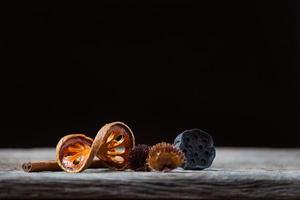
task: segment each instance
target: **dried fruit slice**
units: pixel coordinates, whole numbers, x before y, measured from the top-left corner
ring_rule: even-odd
[[[56,147],[56,158],[57,162],[62,169],[67,172],[72,173],[77,173],[82,171],[90,166],[95,156],[97,156],[107,167],[115,169],[123,169],[127,167],[128,163],[128,157],[130,150],[134,147],[135,143],[134,135],[130,129],[127,125],[121,122],[114,122],[105,125],[100,129],[95,138],[94,141],[90,138],[82,134],[74,134],[68,135],[62,138],[58,143]]]
[[[82,170],[88,158],[90,153],[90,149],[93,142],[93,140],[83,134],[71,134],[63,137],[58,143],[56,149],[56,159],[58,164],[63,170],[67,172],[74,173],[78,172]]]
[[[135,139],[133,134],[130,128],[125,124],[121,122],[112,122],[114,123],[107,124],[101,128],[96,137],[94,142],[98,141],[101,142],[100,148],[97,153],[97,157],[102,160],[106,163],[108,167],[115,169],[123,169],[127,167],[129,163],[129,154],[131,150],[135,145]]]
[[[186,158],[186,162],[184,166],[184,169],[200,170],[210,167],[215,157],[215,150],[212,137],[207,133],[199,129],[190,129],[192,130],[187,130],[180,134],[175,138],[174,143],[175,147],[182,150],[185,154]]]

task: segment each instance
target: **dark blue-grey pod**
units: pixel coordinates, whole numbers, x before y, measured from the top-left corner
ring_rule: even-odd
[[[210,167],[215,157],[216,152],[215,149],[211,135],[199,129],[190,129],[192,130],[187,130],[178,135],[175,139],[174,142],[175,147],[183,151],[185,155],[186,159],[186,161],[183,167],[184,169],[191,170],[201,170]]]

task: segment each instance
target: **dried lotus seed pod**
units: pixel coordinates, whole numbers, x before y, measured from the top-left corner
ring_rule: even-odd
[[[175,138],[174,143],[175,147],[183,151],[185,155],[186,159],[186,162],[183,168],[186,169],[197,170],[201,170],[210,167],[215,157],[216,151],[215,153],[215,148],[214,146],[212,137],[207,133],[199,129],[190,129],[192,130],[187,130],[180,134]]]

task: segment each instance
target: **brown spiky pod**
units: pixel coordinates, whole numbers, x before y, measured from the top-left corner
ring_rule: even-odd
[[[150,148],[149,154],[147,159],[147,163],[151,170],[162,171],[166,172],[174,169],[178,167],[182,166],[185,161],[185,156],[183,152],[175,147],[176,146],[163,142],[155,145]]]
[[[149,169],[146,163],[146,160],[148,156],[150,148],[148,145],[142,144],[138,144],[130,151],[129,156],[129,168],[136,171],[149,171]]]

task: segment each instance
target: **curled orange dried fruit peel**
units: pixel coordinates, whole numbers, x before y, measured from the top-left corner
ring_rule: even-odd
[[[62,169],[68,172],[78,172],[83,170],[84,164],[86,161],[90,153],[90,149],[92,145],[93,141],[94,140],[88,137],[83,134],[71,134],[65,136],[61,139],[57,145],[56,150],[56,158],[57,162]]]
[[[113,123],[107,124],[101,128],[97,135],[95,141],[98,135],[100,140],[103,142],[98,152],[97,153],[97,157],[101,160],[105,162],[109,167],[117,169],[122,169],[126,167],[129,163],[128,159],[129,153],[135,144],[135,139],[133,134],[129,127],[125,124],[120,122]]]
[[[135,139],[133,134],[131,130],[127,125],[122,122],[113,122],[103,126],[99,131],[96,136],[94,140],[82,134],[73,134],[65,136],[59,141],[56,147],[56,158],[57,162],[62,169],[67,172],[71,173],[75,173],[80,172],[87,168],[92,162],[96,155],[107,167],[115,169],[125,169],[128,165],[128,158],[130,150],[134,147],[135,143]]]

